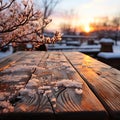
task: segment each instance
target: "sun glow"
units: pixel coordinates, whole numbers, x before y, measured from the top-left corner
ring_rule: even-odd
[[[61,16],[54,16],[54,18],[52,22],[51,22],[47,28],[48,28],[49,30],[56,31],[56,29],[60,31],[61,31],[61,25],[64,24],[62,25],[67,24],[65,25],[70,25],[70,28],[74,30],[76,30],[76,32],[84,32],[88,33],[94,31],[94,29],[90,24],[94,22],[94,18],[91,18],[81,19],[78,17],[73,18],[75,19],[68,19],[67,17],[61,18]]]
[[[91,30],[91,29],[89,25],[86,25],[85,28],[84,27],[85,32],[89,33]]]

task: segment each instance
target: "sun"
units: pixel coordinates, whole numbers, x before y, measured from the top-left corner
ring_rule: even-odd
[[[91,30],[91,29],[89,25],[86,25],[85,28],[84,27],[85,32],[89,33]]]

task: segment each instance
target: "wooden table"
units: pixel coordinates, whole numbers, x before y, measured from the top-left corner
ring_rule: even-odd
[[[117,70],[90,57],[81,53],[77,52],[40,52],[35,51],[31,52],[18,52],[6,58],[0,60],[0,120],[45,120],[90,120],[120,120],[120,71]],[[64,83],[69,82],[66,84]]]

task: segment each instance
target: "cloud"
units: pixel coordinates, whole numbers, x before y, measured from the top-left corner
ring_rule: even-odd
[[[93,21],[94,21],[94,18],[103,18],[107,17],[112,16],[118,12],[120,12],[120,6],[119,8],[120,2],[120,0],[62,0],[62,1],[58,6],[56,9],[56,13],[57,12],[59,11],[59,16],[56,16],[56,19],[54,15],[55,21],[53,18],[54,22],[53,20],[54,27],[55,25],[58,26],[59,24],[59,23],[63,22],[67,21],[65,22],[69,22],[73,19],[69,19],[68,20],[67,15],[65,11],[67,11],[71,13],[72,12],[69,11],[74,10],[75,14],[77,17],[75,19],[75,23],[79,24],[83,23],[84,24],[88,24]],[[62,11],[60,15],[60,11],[60,10]],[[73,17],[73,15],[71,14],[70,15]],[[54,23],[55,22],[57,23]]]
[[[85,17],[90,16],[108,16],[114,13],[118,10],[118,6],[120,5],[120,0],[113,0],[115,1],[111,0],[91,0],[91,2],[83,4],[84,5],[79,6],[79,14],[82,16],[87,16]]]

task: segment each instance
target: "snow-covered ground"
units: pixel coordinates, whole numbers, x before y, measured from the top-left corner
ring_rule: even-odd
[[[120,42],[116,43],[119,45],[116,46],[115,44],[113,47],[113,52],[101,52],[98,54],[98,58],[99,57],[106,59],[117,59],[115,58],[120,59]],[[102,43],[113,43],[115,42],[111,39],[106,39],[104,38],[99,41]]]
[[[82,44],[78,46],[66,45],[65,43],[61,44],[50,44],[46,47],[48,47],[48,50],[56,50],[71,51],[86,52],[99,52],[101,47],[101,45],[100,44],[92,45],[88,45],[87,42],[86,42],[82,43]],[[10,46],[9,50],[5,52],[0,52],[0,59],[10,55],[13,53],[13,48]],[[118,41],[117,46],[115,44],[113,47],[113,53],[118,53],[116,55],[112,54],[115,56],[118,55],[119,57],[120,51],[120,41]],[[106,54],[107,56],[109,55],[107,54]],[[110,56],[112,55],[110,54],[109,54]]]
[[[99,52],[101,47],[101,45],[100,44],[94,45],[88,45],[87,42],[82,43],[80,46],[70,46],[72,45],[67,46],[66,44],[55,44],[51,45],[53,44],[48,45],[48,50],[59,50],[70,51],[74,51],[85,52],[83,51],[91,52],[96,51],[94,52]],[[120,42],[118,42],[117,47],[115,44],[113,47],[113,51],[116,52],[120,52]]]
[[[120,52],[115,52],[117,53],[113,52],[100,52],[98,55],[98,57],[101,57],[106,59],[110,59],[115,58],[113,59],[118,58],[120,59]]]
[[[4,52],[0,52],[0,59],[8,56],[12,54],[13,52],[13,48],[14,47],[10,46],[8,51]]]
[[[87,43],[84,43],[79,46],[75,46],[63,44],[60,44],[48,45],[48,50],[61,50],[65,51],[67,50],[70,51],[68,50],[75,51],[81,51],[88,50],[88,51],[92,50],[93,52],[93,49],[98,50],[100,49],[100,45],[87,45]]]

